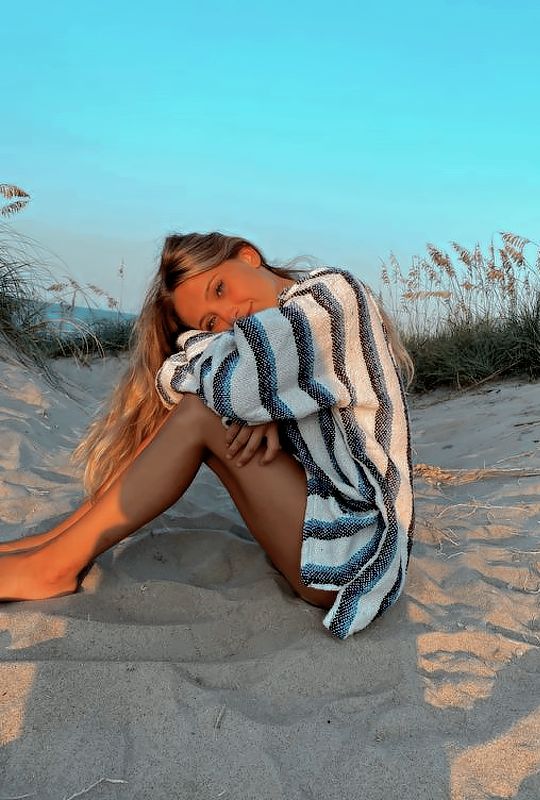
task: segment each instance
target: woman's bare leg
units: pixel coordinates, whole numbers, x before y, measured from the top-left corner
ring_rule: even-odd
[[[88,511],[91,506],[90,501],[86,500],[74,512],[64,519],[55,527],[45,531],[0,543],[0,554],[5,553],[11,553],[30,550],[51,540],[68,528],[84,515]]]
[[[327,607],[333,600],[334,594],[308,589],[300,583],[299,571],[302,524],[306,498],[305,473],[292,457],[282,451],[270,464],[261,467],[255,458],[241,468],[226,459],[225,431],[218,417],[194,395],[186,395],[181,403],[169,416],[151,442],[80,519],[53,539],[29,551],[7,554],[0,557],[0,596],[4,599],[35,599],[65,594],[75,590],[79,573],[95,557],[144,525],[178,500],[190,485],[203,461],[220,477],[251,531],[292,586],[305,600]]]
[[[17,539],[0,543],[0,553],[17,552],[29,550],[46,543],[68,529],[89,511],[95,503],[87,499],[67,517],[51,529]],[[144,439],[137,450],[136,450],[129,464],[140,454],[155,436],[160,427],[167,420],[166,416],[160,424],[152,434]],[[95,499],[101,497],[107,489],[122,472],[127,468],[128,464],[125,464],[123,468],[100,489]]]
[[[256,457],[240,468],[236,466],[236,458],[232,462],[227,460],[227,448],[223,437],[215,436],[215,443],[206,462],[218,477],[228,491],[250,532],[266,552],[273,564],[285,577],[296,593],[306,601],[324,608],[331,608],[337,592],[310,589],[300,582],[300,561],[303,525],[307,496],[306,472],[295,459],[281,449],[272,462],[262,466],[258,463],[265,450],[264,446],[260,447]]]

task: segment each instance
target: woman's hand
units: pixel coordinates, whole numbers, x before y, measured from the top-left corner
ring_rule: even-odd
[[[228,446],[227,458],[231,459],[239,453],[236,463],[238,467],[249,462],[259,447],[263,439],[266,438],[266,451],[259,461],[260,465],[268,464],[274,459],[281,448],[279,439],[278,426],[276,421],[255,426],[240,425],[239,423],[233,423],[226,432],[226,442]]]

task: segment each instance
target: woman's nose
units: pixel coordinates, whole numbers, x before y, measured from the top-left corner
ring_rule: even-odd
[[[239,315],[239,309],[235,306],[231,306],[228,310],[222,317],[226,324],[232,326],[235,322]]]

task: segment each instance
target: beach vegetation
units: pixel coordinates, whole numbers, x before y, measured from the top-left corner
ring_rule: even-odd
[[[379,300],[395,322],[401,338],[414,363],[414,379],[410,391],[422,392],[443,386],[464,389],[498,378],[523,377],[536,380],[540,374],[540,248],[531,240],[513,233],[501,232],[496,243],[493,239],[484,252],[478,243],[471,250],[454,241],[447,251],[428,242],[425,255],[413,257],[407,270],[392,253],[381,266]],[[135,318],[122,314],[119,301],[93,283],[83,284],[70,276],[56,257],[52,263],[50,254],[36,242],[15,230],[11,224],[0,220],[0,358],[38,367],[51,382],[57,383],[53,359],[71,356],[86,364],[91,358],[126,352],[132,347]],[[0,216],[9,217],[21,211],[31,199],[25,191],[15,186],[0,183],[0,196],[7,202],[0,206]],[[106,318],[99,312],[98,303],[117,314]],[[123,283],[125,267],[123,260],[117,273]],[[89,310],[82,320],[81,308]],[[51,306],[57,309],[51,317]]]
[[[26,191],[15,185],[11,184],[6,184],[0,183],[0,197],[8,201],[7,203],[2,203],[0,206],[0,217],[8,217],[17,213],[25,207],[31,198]]]
[[[428,242],[426,255],[414,256],[408,269],[404,270],[393,254],[382,264],[380,300],[394,318],[401,336],[415,366],[415,377],[411,390],[424,391],[443,386],[450,386],[458,389],[474,386],[496,378],[521,376],[534,380],[540,376],[540,248],[530,240],[513,233],[501,232],[499,241],[491,241],[485,253],[478,243],[470,250],[456,242],[450,242],[450,253]]]
[[[116,300],[101,288],[93,284],[82,284],[66,273],[59,275],[63,265],[35,241],[21,234],[9,223],[0,221],[0,358],[5,361],[17,361],[28,367],[37,367],[51,383],[58,386],[59,380],[52,361],[58,357],[73,357],[84,363],[91,357],[118,353],[128,350],[134,320],[121,314]],[[0,196],[9,201],[0,207],[0,216],[9,217],[21,211],[29,201],[29,195],[18,187],[0,183]],[[118,309],[117,318],[101,319],[97,304],[105,301],[109,310]],[[83,320],[80,315],[81,308],[87,311]],[[50,310],[53,305],[58,313],[51,315]]]

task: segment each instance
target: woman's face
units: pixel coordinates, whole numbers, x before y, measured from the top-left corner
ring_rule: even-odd
[[[216,267],[188,279],[177,287],[173,293],[175,311],[188,328],[216,332],[220,332],[232,328],[236,319],[277,305],[277,297],[284,288],[294,283],[292,279],[282,278],[262,266],[259,254],[252,247],[246,246],[241,249],[236,257],[225,261]]]

